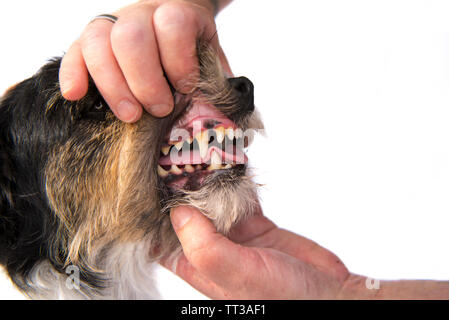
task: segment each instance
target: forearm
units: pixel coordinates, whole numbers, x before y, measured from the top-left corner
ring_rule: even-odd
[[[384,300],[407,300],[436,299],[449,299],[449,281],[415,280],[379,281],[368,279],[364,277],[356,275],[351,275],[346,281],[341,293],[340,299],[360,299],[369,300],[373,299]]]

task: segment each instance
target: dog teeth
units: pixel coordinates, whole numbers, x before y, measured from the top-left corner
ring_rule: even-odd
[[[206,157],[208,149],[209,137],[208,130],[205,130],[205,131],[198,133],[195,135],[195,139],[197,140],[199,148],[200,155],[203,160]]]
[[[175,175],[179,175],[183,173],[183,171],[177,166],[173,164],[172,164],[171,168],[169,172],[175,174]]]
[[[211,154],[211,165],[220,165],[222,164],[222,160],[220,154],[216,151],[214,150]]]
[[[163,146],[161,149],[162,153],[166,156],[169,154],[171,147],[172,146]]]
[[[169,173],[170,172],[165,171],[159,164],[157,167],[157,169],[158,175],[163,178],[167,177]]]
[[[188,173],[192,173],[196,170],[195,169],[192,165],[186,164],[184,170]]]
[[[230,128],[226,129],[226,136],[231,140],[235,139],[234,138],[234,132],[233,128]]]
[[[235,138],[237,139],[239,139],[243,138],[243,133],[242,129],[238,129],[234,130]]]
[[[215,129],[214,130],[216,134],[217,140],[220,143],[222,143],[224,139],[225,135],[225,131],[224,127],[219,127]]]
[[[196,164],[186,164],[180,168],[173,163],[168,171],[158,164],[157,171],[159,176],[165,178],[171,174],[176,175],[181,175],[184,173],[192,174],[196,171],[205,170],[210,171],[226,169],[230,169],[234,167],[235,163],[230,163],[222,158],[220,151],[213,150],[210,155],[209,165],[206,169],[203,164],[197,162],[204,162],[211,147],[223,149],[229,146],[231,149],[226,152],[232,154],[234,146],[241,149],[247,146],[248,140],[252,140],[252,136],[247,137],[246,132],[239,128],[235,129],[232,127],[225,128],[224,126],[219,124],[219,126],[213,129],[206,130],[196,133],[194,137],[190,137],[175,141],[170,141],[161,148],[161,151],[164,156],[168,156],[171,152],[175,152],[178,156],[178,151],[183,150],[190,153],[190,160]],[[226,140],[226,147],[222,145]],[[208,143],[211,137],[211,144]]]
[[[184,141],[179,141],[181,142],[177,142],[175,145],[175,147],[177,150],[181,150],[184,143]]]

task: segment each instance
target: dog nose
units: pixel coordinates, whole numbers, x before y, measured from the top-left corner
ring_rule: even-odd
[[[239,111],[246,113],[250,113],[254,111],[254,86],[252,82],[248,78],[244,77],[238,77],[236,78],[232,78],[228,79],[230,84],[235,91],[238,96],[239,101],[241,106],[241,110]]]

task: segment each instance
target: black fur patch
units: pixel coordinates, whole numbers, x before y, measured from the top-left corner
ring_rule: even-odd
[[[66,260],[55,236],[59,221],[51,211],[46,196],[44,170],[49,153],[53,146],[63,144],[69,137],[76,121],[103,121],[109,109],[91,82],[88,95],[79,102],[69,102],[58,96],[60,90],[58,77],[60,62],[59,58],[51,61],[40,70],[35,76],[20,83],[8,91],[2,99],[0,106],[0,263],[5,266],[9,274],[16,284],[25,289],[28,275],[36,263],[48,259],[57,270],[63,272],[63,264]],[[94,282],[95,276],[81,269],[81,279]],[[53,252],[49,254],[49,247]],[[51,100],[52,106],[48,105]]]

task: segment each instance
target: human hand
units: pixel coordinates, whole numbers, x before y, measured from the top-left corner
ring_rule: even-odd
[[[172,111],[174,103],[172,94],[164,72],[175,89],[183,93],[188,92],[189,88],[185,86],[185,79],[190,78],[198,73],[198,64],[196,52],[196,44],[198,37],[207,40],[216,49],[225,70],[230,73],[230,69],[217,37],[213,8],[209,0],[146,0],[131,5],[112,13],[120,19],[115,23],[102,19],[93,20],[85,29],[79,39],[74,42],[63,58],[59,76],[62,95],[69,100],[80,100],[88,91],[88,74],[90,74],[100,92],[116,116],[124,122],[135,122],[142,116],[142,107],[154,116],[163,117]]]
[[[201,292],[213,299],[334,299],[339,298],[349,273],[337,256],[308,239],[279,228],[260,213],[237,225],[228,238],[218,233],[212,223],[196,209],[189,207],[179,207],[172,210],[171,215],[172,224],[183,247],[184,253],[172,260],[168,259],[161,263]]]

